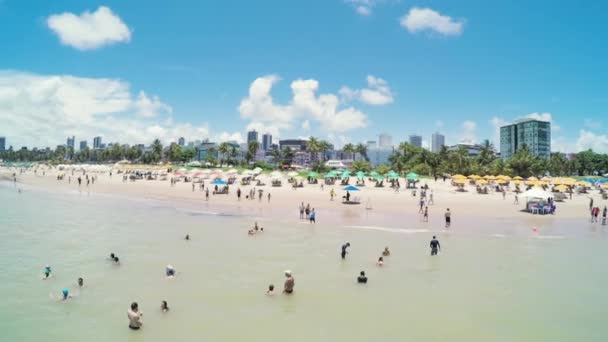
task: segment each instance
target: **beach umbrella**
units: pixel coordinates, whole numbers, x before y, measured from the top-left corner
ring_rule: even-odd
[[[466,177],[465,176],[460,174],[455,174],[457,175],[454,175],[450,178],[455,179],[466,179]]]
[[[554,188],[555,191],[563,192],[566,192],[569,188],[565,185],[559,185]]]
[[[529,181],[538,181],[538,178],[533,176],[526,179]]]
[[[487,185],[488,183],[488,181],[484,179],[480,179],[476,181],[476,184],[479,185]]]
[[[394,172],[390,172],[386,174],[386,176],[387,178],[392,180],[400,178],[398,177],[400,176],[396,173]]]
[[[504,175],[500,175],[496,176],[496,179],[499,179],[509,181],[511,180],[511,177]]]
[[[200,167],[201,165],[202,164],[198,161],[194,161],[187,163],[186,166],[193,167]]]
[[[474,175],[469,175],[468,178],[471,179],[476,179],[474,180],[481,178],[483,178],[478,175],[472,174]]]
[[[464,178],[456,178],[458,179],[454,179],[453,182],[458,185],[464,185],[466,183],[466,179]]]
[[[288,172],[287,175],[289,177],[294,177],[298,175],[298,173],[294,171],[290,171],[292,172]]]
[[[530,198],[540,198],[542,199],[553,198],[553,194],[551,193],[538,188],[532,188],[532,189],[522,193],[520,196]]]
[[[237,174],[238,172],[239,171],[235,169],[231,169],[226,172],[228,174]]]
[[[603,183],[601,186],[602,188],[607,189],[608,189],[608,183]]]
[[[342,190],[349,191],[357,191],[361,190],[359,188],[355,186],[350,185],[346,187]]]
[[[545,176],[541,178],[541,181],[547,181],[545,182],[551,181],[551,178],[547,176]]]
[[[356,177],[359,179],[363,179],[365,177],[365,173],[363,171],[359,171],[356,173]]]
[[[378,172],[374,171],[373,170],[370,174],[371,177],[375,177],[379,175]]]
[[[407,174],[406,177],[409,180],[416,180],[420,177],[419,176],[418,174],[414,172],[411,172]]]
[[[384,177],[383,176],[378,174],[378,175],[375,176],[374,179],[379,182],[384,180]]]
[[[216,179],[211,182],[212,185],[225,185],[228,183],[225,181],[220,179]]]
[[[180,177],[184,174],[180,172],[176,172],[172,175],[175,177]]]
[[[523,178],[519,176],[513,177],[514,180],[519,180],[517,181],[522,180],[523,180]]]
[[[345,179],[350,177],[350,172],[346,170],[344,171],[343,171],[341,175],[341,179]]]
[[[312,171],[308,173],[307,177],[311,178],[315,178],[319,176],[320,175],[316,172]]]

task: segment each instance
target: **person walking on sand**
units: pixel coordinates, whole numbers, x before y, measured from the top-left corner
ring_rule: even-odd
[[[437,255],[440,250],[440,244],[438,240],[437,241],[436,236],[433,236],[433,238],[430,243],[431,252],[431,256],[433,256]]]
[[[269,204],[271,199],[271,195],[269,192],[267,196],[268,200],[268,202]]]
[[[205,191],[206,202],[207,201],[209,200],[209,189],[208,187]]]
[[[519,201],[518,194],[515,194],[514,201],[513,205],[514,204],[515,205],[519,204]]]
[[[606,225],[607,223],[608,208],[605,206],[602,213],[602,225]]]
[[[316,213],[314,207],[311,211],[310,215],[309,216],[310,223],[316,223]]]
[[[333,201],[335,196],[335,190],[332,188],[330,192],[330,201]]]
[[[449,207],[444,214],[445,218],[445,228],[449,228],[451,225],[451,213]]]
[[[237,198],[239,202],[241,198],[241,190],[239,187],[237,190]]]
[[[427,204],[427,205],[431,205],[432,203],[434,206],[434,198],[432,189],[429,193],[429,198]]]
[[[304,215],[305,207],[303,202],[302,202],[299,208],[300,218],[300,219],[304,219]]]
[[[428,216],[428,206],[426,206],[424,210],[423,218],[423,222],[428,222],[429,217]]]

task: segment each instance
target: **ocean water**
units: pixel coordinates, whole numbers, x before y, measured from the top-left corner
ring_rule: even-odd
[[[0,184],[0,320],[0,341],[11,341],[363,341],[606,341],[608,330],[605,323],[608,303],[608,228],[582,222],[551,219],[543,221],[540,233],[528,229],[533,222],[464,219],[460,229],[429,231],[413,219],[392,222],[361,218],[312,225],[298,221],[296,212],[293,221],[214,213],[208,208],[177,208],[167,203],[108,196],[48,192],[26,189],[19,194],[11,184]],[[271,282],[280,290],[285,269],[293,270],[296,281],[295,295],[267,297],[263,294]],[[144,314],[142,331],[129,331],[126,312],[131,302],[136,300]],[[443,246],[438,257],[429,257],[428,243],[432,234],[437,234]],[[390,246],[392,254],[381,269],[374,265],[384,246]],[[56,300],[64,286],[78,295],[64,304]],[[256,219],[267,231],[251,238],[246,232]],[[174,264],[179,274],[174,280],[164,279],[164,265]],[[346,261],[339,260],[339,246],[347,240],[352,246]],[[364,287],[355,283],[356,275],[365,269],[370,281]],[[55,275],[51,280],[41,280],[44,265],[52,265]],[[106,259],[112,251],[123,261],[118,267]],[[162,314],[159,308],[161,300],[167,300],[172,311]],[[86,288],[76,291],[76,278],[84,277]],[[183,240],[190,233],[191,241]]]

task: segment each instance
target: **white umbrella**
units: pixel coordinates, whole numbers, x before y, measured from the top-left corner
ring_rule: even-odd
[[[298,175],[298,173],[294,171],[290,171],[292,172],[288,172],[287,175],[289,177],[294,177]]]
[[[524,192],[520,195],[521,197],[534,198],[538,198],[545,199],[552,198],[554,197],[552,193],[545,191],[540,188],[535,187],[525,192]]]

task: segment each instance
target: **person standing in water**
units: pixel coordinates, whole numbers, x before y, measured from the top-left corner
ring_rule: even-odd
[[[46,265],[44,269],[44,278],[45,280],[50,278],[51,276],[52,278],[52,271],[50,266],[48,265]]]
[[[272,284],[271,283],[268,287],[268,289],[265,294],[268,296],[273,296],[275,294],[274,291],[274,285]]]
[[[139,311],[138,305],[137,302],[133,302],[130,307],[130,308],[127,313],[129,321],[129,328],[133,330],[138,330],[143,326],[143,322],[141,320],[142,315],[143,317],[143,313]]]
[[[310,223],[316,223],[316,212],[314,208],[313,208],[310,213],[309,217]]]
[[[449,228],[451,225],[451,213],[449,208],[448,208],[445,213],[445,228]]]
[[[357,282],[360,284],[366,284],[368,280],[367,276],[366,276],[364,271],[361,271],[359,277],[358,275]]]
[[[163,300],[162,302],[161,300],[161,311],[163,312],[167,312],[171,309],[169,309],[167,301]]]
[[[82,277],[79,277],[77,281],[78,286],[81,288],[85,287],[84,286],[84,281]]]
[[[437,255],[440,250],[440,244],[438,240],[437,241],[436,236],[433,236],[433,238],[430,243],[431,252],[431,256]]]
[[[347,243],[342,245],[341,250],[341,258],[344,259],[345,259],[347,253],[347,248],[351,247],[350,246],[350,244],[348,241]]]
[[[295,283],[295,279],[293,278],[292,273],[290,270],[287,270],[283,273],[285,273],[286,281],[285,279],[284,285],[284,289],[283,293],[286,294],[292,294],[294,290]]]

